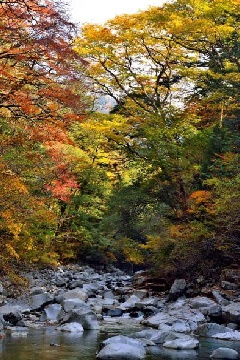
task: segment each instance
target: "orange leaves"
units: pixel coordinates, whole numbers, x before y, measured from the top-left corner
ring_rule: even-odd
[[[189,199],[194,201],[196,205],[209,202],[210,198],[211,200],[211,195],[212,195],[210,191],[203,190],[199,190],[194,192],[190,195]]]
[[[211,191],[203,190],[199,190],[192,193],[189,198],[189,206],[188,213],[196,217],[197,218],[208,215],[214,215],[215,213],[213,197],[213,195]]]
[[[37,115],[42,111],[36,106],[35,106],[34,102],[29,93],[25,91],[17,91],[14,93],[14,97],[13,101],[15,101],[16,105],[18,105],[22,110],[25,114],[30,115]],[[13,98],[12,95],[11,98]]]

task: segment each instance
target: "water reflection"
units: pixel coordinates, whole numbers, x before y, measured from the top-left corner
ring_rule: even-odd
[[[161,347],[156,346],[152,346],[147,349],[147,354],[151,355],[151,358],[159,359],[163,359],[182,360],[193,360],[198,358],[198,351],[194,350],[178,350],[168,349]]]
[[[52,360],[56,359],[61,360],[89,360],[95,359],[96,354],[96,350],[98,346],[98,331],[86,331],[82,333],[72,334],[74,333],[64,333],[57,331],[53,328],[48,328],[44,330],[30,330],[27,337],[11,337],[10,333],[7,334],[5,339],[2,340],[2,352],[0,356],[0,359],[5,360],[35,360],[37,359]]]

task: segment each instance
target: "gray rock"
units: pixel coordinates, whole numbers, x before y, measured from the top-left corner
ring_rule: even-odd
[[[7,304],[0,307],[0,313],[1,319],[3,315],[16,312],[21,312],[22,310],[22,309],[20,305],[11,305]]]
[[[68,287],[69,289],[73,289],[82,287],[84,281],[81,279],[77,279],[75,280],[71,280],[73,281],[69,282]]]
[[[213,323],[208,323],[200,325],[196,331],[196,334],[203,337],[211,337],[214,335],[221,333],[228,333],[233,331],[232,329],[228,328],[225,326]]]
[[[188,350],[197,349],[199,346],[199,341],[193,338],[187,337],[185,338],[179,338],[174,340],[170,340],[163,343],[163,347],[168,348],[179,350]]]
[[[229,329],[230,328],[233,330],[237,330],[238,326],[237,324],[233,323],[229,323],[226,325]]]
[[[142,300],[136,302],[135,305],[136,307],[140,309],[145,307],[148,306],[152,306],[156,307],[158,306],[159,298],[155,297],[148,297],[150,298],[146,298]]]
[[[86,301],[88,297],[88,296],[82,289],[78,288],[75,289],[71,290],[70,290],[62,294],[62,296],[64,300],[69,299],[79,299],[83,301]]]
[[[123,312],[123,310],[121,309],[109,309],[107,312],[107,316],[115,317],[119,317],[122,316]]]
[[[139,347],[137,346],[142,346],[142,343],[138,340],[127,336],[121,335],[116,335],[118,336],[114,336],[107,339],[101,343],[101,347],[102,345],[103,347],[109,344],[116,343],[125,344],[134,346]]]
[[[142,342],[138,340],[130,338],[125,336],[119,335],[120,336],[115,336],[108,339],[104,341],[101,345],[103,347],[97,355],[97,359],[107,360],[108,359],[131,360],[135,360],[144,359],[146,352]]]
[[[70,281],[62,276],[56,276],[55,281],[54,279],[54,284],[58,287],[66,287],[68,285],[68,281]]]
[[[64,309],[64,311],[68,312],[74,309],[81,308],[88,308],[87,304],[84,301],[77,298],[72,298],[74,299],[67,299],[63,300],[62,304]]]
[[[7,297],[5,295],[1,295],[0,293],[0,306],[2,306],[6,304],[7,302]]]
[[[238,289],[238,285],[234,283],[227,281],[221,281],[221,287],[226,290],[236,290]]]
[[[84,292],[86,292],[88,294],[93,294],[97,292],[98,291],[103,289],[103,285],[99,282],[93,282],[91,283],[85,284],[84,283],[82,287]]]
[[[9,323],[15,326],[22,318],[22,314],[23,313],[15,311],[17,312],[15,312],[3,315],[4,320]]]
[[[4,326],[9,325],[13,325],[15,326],[22,318],[22,310],[20,306],[16,305],[10,306],[12,305],[5,305],[1,307],[0,308],[0,321]]]
[[[96,315],[101,315],[102,317],[101,313],[102,315],[103,308],[101,304],[94,303],[96,304],[91,304],[90,306],[94,313],[98,314]]]
[[[138,297],[138,298],[142,300],[145,299],[146,299],[147,295],[148,295],[148,291],[145,289],[134,289],[132,295],[134,295]]]
[[[238,352],[232,349],[223,347],[221,347],[217,349],[213,351],[213,352],[210,356],[210,358],[217,359],[233,359],[231,360],[239,359],[239,355]]]
[[[146,329],[148,330],[143,330],[134,334],[133,337],[136,337],[137,339],[141,339],[145,338],[151,341],[156,344],[162,344],[166,342],[167,341],[171,341],[176,339],[185,338],[186,340],[186,336],[181,334],[179,334],[169,331],[156,330],[150,329]]]
[[[192,309],[182,301],[178,300],[177,302],[173,304],[168,306],[168,308],[142,321],[143,324],[149,326],[162,330],[169,331],[173,331],[173,323],[176,327],[181,325],[183,331],[184,326],[187,332],[195,330],[199,324],[204,323],[206,320],[203,314],[198,310]]]
[[[71,311],[64,317],[62,322],[65,323],[76,322],[81,324],[85,330],[90,330],[90,329],[94,330],[98,330],[100,327],[98,321],[97,316],[91,309],[87,309],[84,308],[80,309],[75,309]]]
[[[44,311],[40,318],[40,321],[57,321],[59,320],[62,309],[61,305],[59,304],[52,304],[44,308]]]
[[[221,292],[219,292],[215,290],[213,290],[212,293],[215,300],[219,305],[224,306],[225,306],[229,304],[229,301],[223,297],[220,293]]]
[[[226,322],[232,322],[237,324],[240,325],[240,303],[238,302],[239,303],[235,302],[237,303],[230,303],[229,305],[222,307],[223,314],[223,318],[225,321]]]
[[[128,299],[128,300],[123,303],[121,303],[119,307],[123,310],[129,309],[135,307],[136,303],[140,301],[140,299],[136,296],[135,295],[131,295]]]
[[[46,292],[30,296],[30,304],[31,310],[37,310],[41,308],[45,305],[46,305],[50,302],[53,301],[54,297],[53,295],[47,292]]]
[[[102,300],[102,305],[106,307],[108,306],[112,307],[115,303],[115,300],[111,298],[106,298]]]
[[[189,324],[189,323],[184,320],[180,319],[177,320],[172,323],[172,329],[174,332],[185,333],[189,333],[191,332],[191,328]]]
[[[220,318],[222,315],[222,310],[221,306],[217,305],[215,305],[209,308],[207,314],[208,312],[209,317],[212,319]]]
[[[144,348],[145,347],[138,347],[126,344],[116,343],[111,343],[106,346],[97,354],[96,358],[98,359],[107,360],[111,359],[122,360],[137,360],[144,359],[146,352]]]
[[[225,340],[238,341],[240,341],[240,332],[235,330],[235,331],[228,332],[224,333],[218,333],[212,336],[214,338]]]
[[[82,325],[78,323],[74,322],[72,322],[70,323],[64,324],[56,328],[58,330],[63,332],[67,332],[82,333],[84,330]]]
[[[169,300],[175,300],[184,294],[184,293],[186,289],[186,280],[184,279],[176,279],[172,285],[169,292]]]
[[[106,299],[115,299],[115,297],[112,291],[108,290],[109,291],[105,291],[103,294],[103,298]]]
[[[45,292],[46,292],[46,288],[36,286],[31,288],[30,289],[30,295],[36,295],[41,294]]]
[[[190,307],[194,309],[201,309],[199,310],[205,309],[209,309],[215,306],[217,306],[217,303],[211,299],[208,298],[203,296],[199,296],[192,299],[189,299],[188,304],[189,302]]]

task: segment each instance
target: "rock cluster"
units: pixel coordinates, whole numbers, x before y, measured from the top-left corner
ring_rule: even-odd
[[[129,336],[114,336],[104,341],[97,356],[98,359],[143,359],[151,346],[160,345],[165,349],[188,350],[194,351],[199,345],[199,337],[209,337],[228,340],[240,341],[240,296],[231,297],[226,295],[226,283],[222,284],[223,291],[214,289],[208,297],[201,295],[193,297],[187,297],[187,282],[183,279],[177,279],[173,284],[167,296],[154,295],[144,289],[135,288],[131,277],[120,270],[113,268],[107,272],[98,272],[87,266],[83,267],[76,265],[69,267],[60,267],[55,270],[46,270],[24,274],[29,280],[29,291],[17,299],[9,298],[0,283],[0,336],[4,336],[5,329],[11,329],[13,336],[26,336],[28,327],[55,326],[57,331],[80,333],[87,330],[103,330],[106,323],[111,324],[122,319],[129,321],[133,318],[142,325],[143,330],[135,332]],[[238,353],[232,349],[223,348],[215,350],[211,356],[213,358],[221,358],[222,354],[229,359],[237,359]]]

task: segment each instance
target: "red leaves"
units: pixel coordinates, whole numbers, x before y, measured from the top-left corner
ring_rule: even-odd
[[[54,167],[56,174],[57,179],[55,179],[49,184],[45,185],[46,190],[51,192],[51,195],[56,198],[65,202],[70,202],[73,191],[79,188],[79,184],[78,184],[74,175],[69,169],[68,171],[68,166],[61,151],[61,147],[59,148],[53,147],[49,149],[49,151],[52,159],[55,163],[55,167]]]
[[[79,186],[77,182],[74,177],[74,175],[69,172],[68,173],[66,172],[65,174],[59,175],[59,179],[55,180],[52,181],[51,184],[46,185],[45,188],[46,190],[50,191],[52,196],[56,198],[65,202],[70,202],[73,191],[74,190],[79,188]]]
[[[57,8],[55,2],[44,0],[40,5],[38,0],[23,0],[19,2],[8,0],[0,2],[0,15],[1,19],[0,32],[1,37],[0,54],[0,68],[2,77],[0,83],[0,94],[4,93],[4,107],[10,106],[10,110],[14,111],[18,110],[18,116],[41,114],[49,112],[48,101],[56,102],[55,113],[51,107],[51,116],[57,118],[61,115],[59,111],[62,107],[66,107],[74,111],[82,105],[80,101],[80,96],[75,93],[75,89],[71,88],[66,84],[71,84],[79,78],[79,73],[77,76],[76,66],[82,66],[82,60],[72,48],[71,44],[74,31],[74,25],[69,22],[63,12],[63,8]],[[0,109],[3,104],[0,103]]]
[[[50,155],[53,165],[51,171],[55,173],[55,177],[50,183],[45,185],[45,189],[50,192],[53,197],[66,202],[70,202],[73,191],[79,188],[79,185],[74,175],[71,171],[70,166],[67,155],[64,151],[64,147],[63,143],[55,141],[56,142],[50,142],[47,146],[48,150],[48,154]]]

